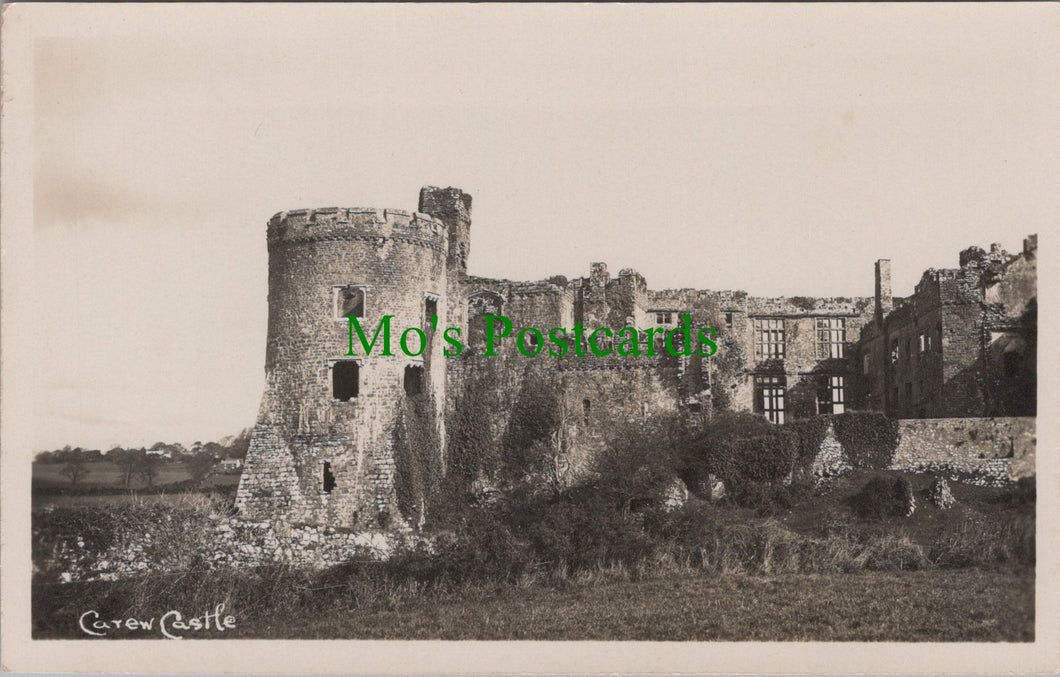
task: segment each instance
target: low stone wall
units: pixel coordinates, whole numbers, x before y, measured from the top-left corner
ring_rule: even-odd
[[[216,514],[192,511],[176,511],[168,518],[158,511],[127,511],[116,524],[112,519],[105,530],[93,530],[46,508],[41,514],[34,516],[34,576],[48,582],[115,580],[135,576],[186,571],[200,571],[228,567],[250,567],[274,564],[321,568],[352,560],[385,560],[404,536],[381,532],[343,530],[330,527],[281,522],[251,522]]]
[[[236,566],[254,566],[275,563],[312,567],[324,567],[355,559],[384,559],[393,551],[396,536],[383,532],[341,530],[333,527],[279,522],[251,522],[232,519],[218,521],[215,530],[219,545],[211,557],[214,564],[230,564]]]
[[[929,472],[948,476],[955,480],[990,485],[1003,485],[1035,474],[1035,454],[1036,438],[1034,417],[1001,417],[995,418],[963,418],[911,419],[898,421],[900,437],[891,468],[912,472]]]

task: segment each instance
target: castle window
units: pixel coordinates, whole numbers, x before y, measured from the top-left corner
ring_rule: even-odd
[[[591,409],[591,403],[589,399],[584,399],[582,403],[583,425],[589,425],[589,417]]]
[[[840,414],[845,412],[845,406],[844,377],[840,376],[832,376],[822,381],[818,389],[818,414]]]
[[[424,368],[420,365],[409,365],[405,367],[404,376],[404,390],[408,396],[416,396],[422,394],[423,390]]]
[[[764,414],[771,423],[784,424],[785,405],[784,404],[786,380],[784,376],[756,376],[754,380],[755,386],[755,409],[756,413]]]
[[[921,332],[918,337],[919,341],[919,352],[924,353],[928,349],[930,341],[929,335],[924,332]]]
[[[784,359],[785,343],[784,320],[776,318],[756,318],[754,322],[755,356],[757,360]]]
[[[366,288],[362,285],[348,285],[333,288],[334,296],[335,318],[341,320],[351,317],[365,318]]]
[[[907,362],[912,360],[913,353],[912,348],[912,338],[907,338],[905,342],[905,353]]]
[[[469,297],[467,314],[469,326],[468,333],[468,347],[477,352],[486,346],[486,323],[485,315],[502,315],[504,299],[498,294],[490,291],[481,291],[473,294]]]
[[[905,403],[908,405],[912,404],[913,400],[913,382],[905,382]]]
[[[432,317],[437,315],[438,304],[439,296],[434,293],[429,292],[425,293],[424,310],[424,324],[426,328],[432,328]]]
[[[733,324],[734,316],[733,312],[726,312],[724,315],[724,321],[726,328],[731,328]]]
[[[332,365],[332,374],[333,396],[336,401],[352,401],[359,395],[359,371],[360,367],[357,361],[351,360],[337,360]]]
[[[673,323],[673,316],[672,312],[656,312],[656,324],[664,324],[668,325]]]
[[[817,338],[817,354],[819,359],[833,359],[845,357],[846,333],[845,318],[816,318]]]
[[[863,356],[863,374],[867,375],[870,373],[871,365],[871,358],[869,353],[865,353]]]
[[[326,461],[323,462],[322,477],[322,486],[324,493],[330,494],[336,485],[335,478],[332,472],[330,463]]]
[[[898,362],[899,358],[899,344],[898,339],[893,339],[891,343],[891,363],[894,364]]]

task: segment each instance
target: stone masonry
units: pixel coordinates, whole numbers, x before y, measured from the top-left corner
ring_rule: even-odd
[[[891,297],[889,265],[877,266],[877,294],[870,298],[753,297],[742,291],[685,289],[653,290],[636,270],[623,269],[614,277],[603,262],[592,263],[587,277],[518,281],[469,276],[471,197],[457,188],[424,187],[417,212],[372,208],[304,209],[278,213],[268,222],[269,314],[265,367],[266,385],[235,504],[244,524],[269,524],[272,531],[320,527],[357,531],[415,527],[406,495],[403,510],[396,479],[402,471],[396,447],[398,437],[437,440],[437,445],[418,450],[446,468],[446,423],[458,414],[469,379],[491,372],[502,401],[511,403],[525,386],[529,373],[558,392],[564,413],[556,466],[560,475],[581,468],[619,424],[676,412],[695,424],[721,409],[754,411],[778,423],[807,416],[843,413],[858,396],[862,406],[894,412],[885,389],[906,376],[888,376],[891,341],[911,341],[921,330],[897,331],[906,321],[938,331],[973,322],[972,342],[979,348],[992,337],[1009,375],[1034,363],[1003,355],[1028,345],[1026,297],[1034,271],[1027,254],[1016,263],[1006,255],[971,252],[963,273],[928,273],[912,300]],[[693,329],[714,327],[718,352],[712,357],[669,355],[659,340],[641,356],[523,356],[514,341],[520,328],[557,328],[673,330],[687,313]],[[963,387],[957,360],[939,367],[937,380],[928,358],[916,362],[924,394],[948,377],[974,402],[987,402],[980,377]],[[384,315],[390,315],[393,355],[383,355],[381,345],[365,356],[358,343],[350,356],[348,313],[357,316],[370,341]],[[512,336],[502,341],[497,356],[481,356],[483,314],[505,314],[513,323]],[[397,347],[403,331],[413,326],[424,332],[423,353],[411,358]],[[444,356],[443,329],[460,327],[465,350],[459,357]],[[512,407],[499,406],[484,424],[495,438],[504,433]],[[897,413],[917,415],[913,405]],[[948,404],[928,410],[946,414]],[[1022,299],[1018,314],[1012,298]]]

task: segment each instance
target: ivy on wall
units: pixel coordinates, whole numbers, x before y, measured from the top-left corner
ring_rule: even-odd
[[[552,457],[550,441],[561,424],[561,396],[557,385],[543,375],[528,369],[521,381],[520,388],[512,406],[502,443],[503,461],[500,467],[500,479],[506,483],[516,482],[530,476],[539,476],[551,465]]]
[[[891,466],[899,440],[899,431],[898,424],[881,413],[871,412],[854,412],[841,414],[834,417],[834,425],[836,436],[842,447],[845,455],[853,467],[859,469],[885,469]]]
[[[395,489],[399,511],[410,524],[421,525],[426,518],[426,506],[431,502],[441,483],[443,475],[440,438],[438,434],[434,411],[434,396],[423,395],[403,399],[394,430]]]

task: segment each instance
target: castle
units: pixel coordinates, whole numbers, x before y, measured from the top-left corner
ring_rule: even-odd
[[[309,209],[278,213],[268,222],[269,308],[265,390],[235,502],[247,519],[282,517],[297,522],[363,530],[424,521],[428,496],[438,477],[454,471],[485,480],[494,469],[483,458],[487,449],[511,448],[525,438],[548,447],[557,477],[573,478],[618,426],[665,413],[683,415],[695,424],[721,409],[752,410],[779,424],[787,420],[859,407],[905,416],[983,416],[995,413],[1033,415],[1033,403],[1017,402],[1035,368],[1028,303],[1036,294],[1035,239],[1016,258],[999,251],[965,250],[958,271],[929,271],[910,300],[891,297],[888,261],[877,262],[875,296],[846,298],[754,297],[740,291],[652,290],[638,272],[626,268],[613,278],[604,263],[592,263],[588,277],[521,282],[468,275],[472,197],[455,188],[424,187],[417,212],[369,208]],[[525,357],[516,350],[515,335],[521,327],[671,328],[687,313],[694,327],[716,327],[718,352],[712,357],[670,355]],[[423,328],[427,344],[422,354],[347,356],[349,315],[374,329],[384,314],[394,316],[393,326]],[[516,328],[494,357],[481,356],[482,315],[505,314]],[[458,357],[445,357],[439,328],[464,327],[471,348]]]

